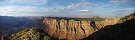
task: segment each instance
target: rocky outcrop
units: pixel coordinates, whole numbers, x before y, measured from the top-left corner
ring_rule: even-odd
[[[49,36],[48,34],[43,31],[43,29],[39,29],[35,27],[31,27],[33,28],[26,28],[18,32],[11,35],[8,40],[58,40],[54,38]],[[3,39],[5,40],[9,37],[5,38],[5,36],[3,36]]]
[[[82,40],[135,40],[134,36],[135,38],[135,30],[134,32],[135,26],[135,12],[131,14],[121,18],[119,19],[121,20],[117,21],[119,23],[112,25],[108,25],[103,28],[102,28],[99,30],[95,32],[88,37],[87,37]]]
[[[107,25],[117,24],[116,23],[118,22],[116,21],[120,19],[107,19],[103,21],[83,21],[69,20],[62,19],[58,20],[53,18],[44,18],[43,23],[45,27],[45,30],[43,30],[49,34],[49,35],[59,39],[75,40],[77,40],[87,37],[91,34],[98,30],[99,29]]]

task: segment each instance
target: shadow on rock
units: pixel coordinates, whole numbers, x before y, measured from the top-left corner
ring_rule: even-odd
[[[120,23],[118,24],[105,26],[104,28],[98,29],[100,30],[94,33],[88,37],[83,39],[84,40],[134,40],[135,38],[135,20],[129,20],[127,21],[123,22],[125,23]]]

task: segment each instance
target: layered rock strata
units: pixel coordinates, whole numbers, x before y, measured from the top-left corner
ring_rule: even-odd
[[[51,18],[44,18],[43,23],[45,27],[45,33],[46,31],[49,35],[59,39],[75,40],[77,40],[87,37],[91,34],[99,29],[105,27],[103,26],[109,25],[116,24],[118,19],[114,19],[116,20],[112,19],[111,20],[109,19],[102,21],[81,21],[69,20],[65,20],[63,19],[59,20]]]

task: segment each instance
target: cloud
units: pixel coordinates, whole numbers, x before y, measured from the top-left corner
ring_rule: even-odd
[[[89,2],[81,2],[79,3],[70,5],[73,7],[79,8],[83,8],[88,7],[95,6],[97,5]]]
[[[106,16],[113,17],[117,16],[118,17],[127,15],[133,12],[135,12],[135,7],[128,7],[128,5],[126,5],[126,7],[119,5],[111,3],[107,3],[105,4],[99,5],[93,8],[91,8],[89,9],[91,14],[86,14],[84,15],[95,16]]]
[[[88,2],[81,2],[79,3],[75,3],[70,5],[64,6],[50,7],[45,8],[47,7],[40,7],[42,8],[31,6],[0,6],[0,11],[1,11],[0,15],[11,16],[69,16],[67,17],[72,16],[85,16],[83,17],[88,16],[108,16],[106,15],[111,16],[120,16],[116,14],[118,14],[125,13],[129,13],[133,11],[133,8],[132,11],[129,11],[129,8],[128,10],[126,9],[116,9],[118,10],[114,9],[109,8],[111,9],[106,8],[110,6],[108,5],[112,6],[114,5],[106,4],[101,6],[99,5],[97,6],[97,4],[95,4]],[[95,6],[97,7],[92,8],[90,8],[94,6]],[[123,13],[122,10],[125,10]],[[127,14],[123,14],[125,15]],[[109,6],[106,6],[107,5]],[[112,10],[114,11],[111,11]]]
[[[0,1],[0,2],[11,3],[26,3],[39,4],[47,4],[47,1],[49,0],[4,0]]]
[[[117,9],[112,11],[112,14],[114,14],[114,16],[125,16],[134,12],[135,12],[135,8],[125,8],[121,9]]]
[[[120,15],[121,17],[121,13],[123,13],[122,17],[123,15],[127,15],[127,13],[130,13],[134,11],[135,9],[133,8],[128,9],[127,7],[123,8],[124,7],[119,7],[122,5],[118,5],[111,3],[107,3],[99,5],[94,3],[88,2],[84,1],[86,2],[83,1],[83,2],[68,4],[69,5],[64,5],[64,6],[59,4],[55,6],[50,5],[48,6],[44,5],[46,6],[30,6],[33,5],[37,4],[39,5],[43,3],[45,3],[46,5],[47,1],[45,2],[42,0],[27,0],[29,1],[23,0],[11,0],[13,1],[9,0],[7,1],[7,0],[6,1],[4,0],[4,2],[8,2],[8,1],[11,2],[11,3],[20,2],[25,4],[26,2],[26,4],[30,2],[31,4],[27,6],[21,5],[22,6],[18,5],[12,5],[4,6],[0,6],[0,15],[11,16],[69,16],[67,17],[72,16],[84,16],[82,17],[89,16],[118,16]],[[118,0],[119,1],[115,0],[111,0],[112,2],[117,3],[125,3],[127,0],[124,1]],[[125,12],[122,12],[123,10]]]
[[[35,7],[25,6],[1,6],[0,9],[1,12],[0,15],[11,16],[40,16],[40,13],[43,13],[45,11],[39,10],[39,9]]]
[[[70,15],[77,15],[80,11],[80,10],[89,8],[90,7],[95,6],[97,5],[89,2],[81,2],[79,3],[73,4],[65,6],[61,6],[53,8],[47,8],[49,9],[44,12],[47,14],[60,15],[64,15],[64,16],[68,15],[72,16]],[[90,10],[89,9],[89,11],[90,11]]]
[[[116,3],[122,3],[127,1],[125,0],[111,0],[111,2]]]
[[[80,12],[88,12],[90,10],[80,10]]]
[[[92,11],[88,10],[80,10],[81,13],[90,13]]]
[[[113,0],[109,1],[112,3],[135,3],[135,0]]]
[[[87,2],[81,2],[79,3],[73,4],[65,6],[51,7],[47,7],[49,8],[41,7],[39,10],[39,7],[27,6],[2,6],[1,5],[0,10],[2,14],[0,14],[1,15],[7,15],[20,16],[46,16],[47,14],[47,16],[51,15],[56,16],[65,16],[69,15],[67,16],[77,15],[80,11],[79,10],[93,6],[96,6],[94,4]]]

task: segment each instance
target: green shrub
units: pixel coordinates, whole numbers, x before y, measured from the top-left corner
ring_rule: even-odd
[[[44,32],[43,30],[35,28],[36,27],[31,27],[33,28],[26,28],[23,30],[17,33],[12,35],[11,37],[10,35],[10,40],[51,40],[52,38],[53,37],[51,37]],[[54,39],[55,38],[53,38],[53,39]]]

